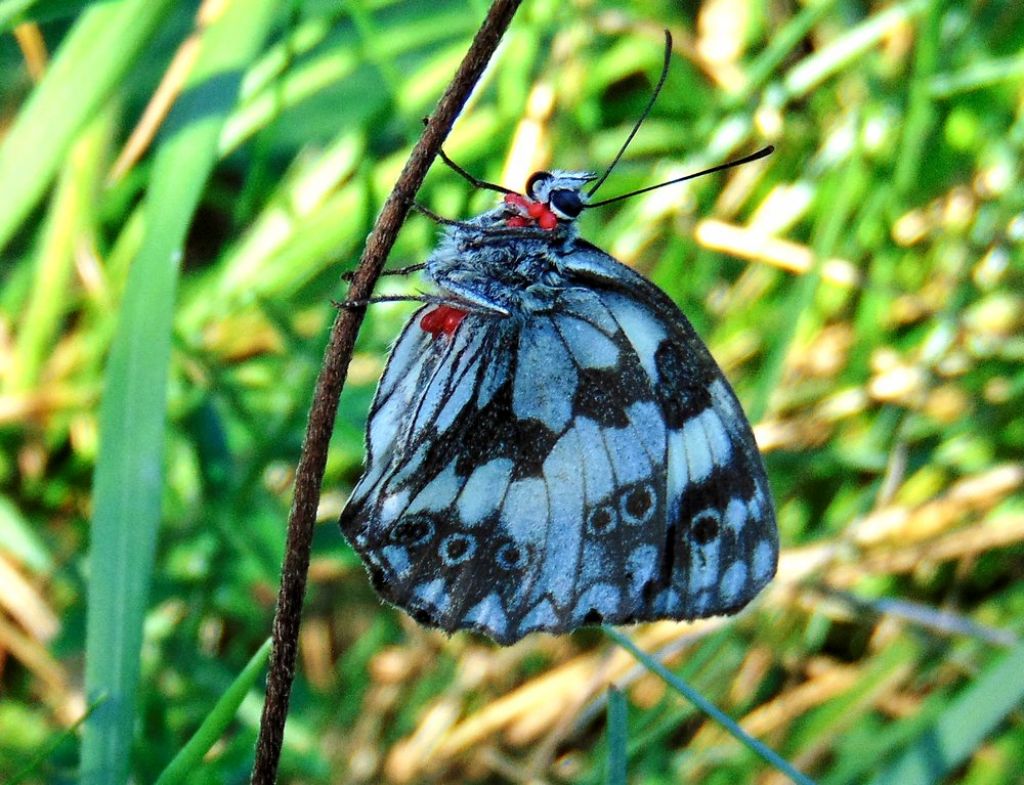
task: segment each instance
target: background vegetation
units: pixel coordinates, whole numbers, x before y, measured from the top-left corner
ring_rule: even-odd
[[[674,31],[677,51],[663,97],[604,191],[607,197],[775,143],[778,152],[761,163],[588,213],[583,234],[650,276],[683,306],[737,387],[767,457],[785,549],[777,582],[739,619],[629,629],[632,639],[820,783],[1020,782],[1024,764],[1024,582],[1024,388],[1022,318],[1024,215],[1024,6],[1012,0],[604,2],[527,0],[446,147],[471,172],[516,188],[537,167],[598,168],[614,154],[658,74],[664,26]],[[259,677],[272,615],[292,476],[317,368],[341,282],[422,125],[487,9],[485,2],[358,0],[111,0],[0,0],[0,782],[247,782],[261,701]],[[784,779],[596,629],[561,638],[536,635],[507,650],[465,633],[447,639],[380,605],[334,521],[361,467],[364,418],[385,356],[409,309],[389,304],[369,311],[335,428],[314,555],[281,782],[617,782],[652,783],[777,783]],[[418,198],[439,213],[464,217],[493,203],[437,164]],[[423,260],[437,229],[414,215],[391,256],[395,265]],[[378,291],[403,292],[417,284],[386,278]]]

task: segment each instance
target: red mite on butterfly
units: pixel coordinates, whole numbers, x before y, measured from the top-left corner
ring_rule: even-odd
[[[522,195],[515,193],[507,193],[504,198],[505,203],[526,210],[529,217],[521,216],[511,216],[506,222],[509,227],[525,227],[531,224],[530,218],[542,229],[551,231],[557,227],[557,218],[547,205],[540,202],[535,202]]]
[[[423,315],[420,321],[420,326],[424,331],[436,336],[443,332],[447,335],[453,335],[459,325],[468,313],[453,307],[443,304]]]
[[[546,204],[533,201],[517,193],[507,193],[504,198],[505,203],[525,211],[527,215],[514,215],[505,220],[508,227],[527,227],[535,224],[542,229],[550,231],[556,228],[558,221],[556,216]],[[424,314],[420,321],[421,328],[435,337],[440,334],[452,335],[468,313],[448,305],[442,305]]]

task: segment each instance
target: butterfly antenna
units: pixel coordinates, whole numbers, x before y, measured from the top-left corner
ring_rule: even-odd
[[[776,149],[771,144],[754,153],[739,159],[731,161],[694,173],[607,199],[601,201],[587,203],[585,207],[590,208],[609,204],[670,185],[679,183],[755,161],[770,155]]]
[[[619,161],[632,141],[642,124],[651,111],[658,96],[667,78],[672,50],[672,39],[669,29],[664,29],[665,46],[663,66],[660,77],[646,106],[634,125],[630,133],[613,160],[598,180],[587,192],[587,196],[592,196],[605,181]]]

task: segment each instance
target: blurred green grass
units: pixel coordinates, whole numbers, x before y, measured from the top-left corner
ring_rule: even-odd
[[[857,2],[549,3],[527,1],[445,148],[475,175],[518,187],[534,167],[597,168],[612,156],[650,92],[665,26],[677,39],[671,75],[651,118],[602,192],[610,196],[773,143],[777,154],[755,166],[609,207],[583,219],[584,236],[642,270],[682,305],[734,381],[765,450],[786,551],[776,585],[744,616],[707,625],[657,625],[637,631],[638,643],[819,783],[914,782],[1015,783],[1024,767],[1019,644],[1024,596],[1024,478],[1023,189],[1024,9],[1017,3]],[[232,724],[219,724],[254,675],[250,660],[269,632],[291,482],[317,367],[341,284],[412,143],[486,10],[486,3],[295,0],[279,4],[253,58],[241,57],[217,134],[174,135],[174,115],[122,176],[110,170],[195,22],[197,3],[151,5],[132,23],[133,2],[6,2],[0,9],[0,173],[0,781],[32,763],[22,782],[77,781],[83,758],[79,735],[62,735],[98,696],[83,691],[87,662],[141,673],[137,697],[126,702],[133,753],[122,761],[140,783],[177,775],[202,755],[193,734],[228,727],[187,782],[246,781],[262,694],[250,687]],[[624,762],[631,782],[782,782],[758,759],[592,631],[561,640],[538,635],[505,652],[464,633],[447,640],[380,605],[333,522],[362,463],[362,425],[386,351],[410,309],[386,304],[367,314],[332,442],[283,764],[282,782],[620,781]],[[88,564],[103,506],[93,479],[101,433],[109,451],[115,425],[131,449],[156,455],[146,482],[113,487],[152,519],[114,515],[113,536],[142,535],[130,553]],[[142,583],[91,611],[107,622],[133,607],[143,644],[85,632],[91,594],[127,569]],[[145,409],[133,414],[114,346],[137,296],[136,353],[152,366]],[[438,164],[418,197],[438,213],[463,217],[492,203]],[[175,247],[185,227],[180,273],[165,268],[142,296],[130,281],[160,237]],[[437,229],[414,215],[391,256],[396,266],[425,258]],[[244,51],[251,26],[219,34],[215,22],[197,33],[224,58]],[[211,123],[220,104],[188,104],[186,92],[176,116]],[[40,86],[29,75],[41,42],[56,58]],[[625,706],[613,697],[606,729],[604,685],[612,678],[622,686]],[[379,292],[406,291],[418,283],[386,279]],[[199,61],[196,85],[215,88]],[[193,178],[179,193],[159,183]]]

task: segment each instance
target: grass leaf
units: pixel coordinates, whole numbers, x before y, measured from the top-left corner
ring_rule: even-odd
[[[98,5],[83,14],[66,37],[42,80],[18,115],[0,147],[0,250],[4,247],[49,186],[65,154],[76,135],[110,96],[125,73],[136,64],[138,56],[175,3],[171,0],[122,0]],[[89,74],[89,79],[81,79],[82,73]]]
[[[622,692],[617,687],[610,687],[608,691],[607,719],[608,731],[608,772],[607,781],[608,785],[627,785],[627,746],[628,736],[627,713],[627,702]]]
[[[107,369],[100,418],[100,450],[94,478],[94,501],[87,628],[86,689],[89,696],[107,694],[107,699],[86,725],[82,752],[82,783],[123,783],[127,779],[135,718],[135,697],[140,668],[140,646],[160,514],[167,378],[177,277],[185,235],[217,155],[217,140],[224,120],[235,103],[242,72],[266,34],[273,0],[236,0],[204,34],[200,58],[184,92],[168,120],[154,166],[145,208],[147,234],[130,271],[118,327]]]
[[[935,722],[926,729],[898,760],[872,780],[872,785],[927,785],[941,781],[955,768],[960,765],[973,753],[988,734],[1012,712],[1018,711],[1024,699],[1024,642],[986,671],[946,707]]]
[[[799,785],[814,785],[814,780],[802,774],[777,753],[744,731],[737,723],[679,677],[638,647],[626,636],[614,629],[605,627],[604,633],[630,653],[650,671],[662,678],[668,685],[688,700],[702,712],[723,727],[727,732],[760,757]]]
[[[173,759],[155,781],[155,785],[176,785],[192,775],[204,756],[224,733],[235,716],[243,700],[263,672],[271,647],[271,640],[267,639],[217,702],[195,733]]]

